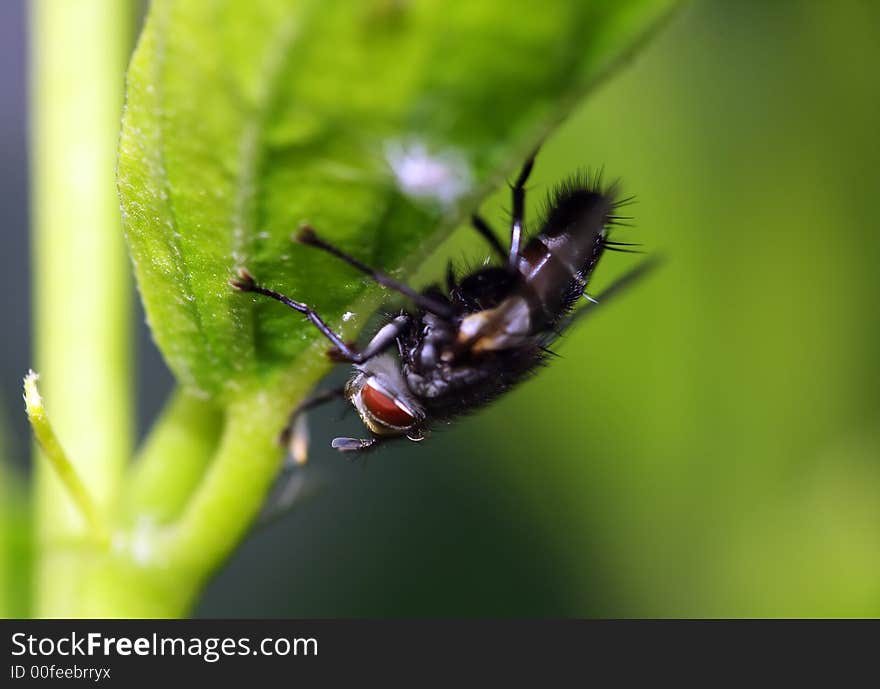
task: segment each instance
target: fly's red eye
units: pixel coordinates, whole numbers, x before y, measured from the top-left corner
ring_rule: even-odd
[[[388,396],[368,384],[362,388],[362,401],[372,415],[385,424],[395,427],[407,427],[413,424],[415,420],[413,416],[401,408]]]

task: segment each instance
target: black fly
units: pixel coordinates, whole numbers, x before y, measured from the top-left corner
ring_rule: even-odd
[[[596,301],[585,292],[590,278],[605,250],[627,251],[629,245],[608,240],[609,231],[623,220],[616,212],[627,200],[618,199],[616,186],[602,186],[601,176],[579,176],[562,185],[552,195],[538,233],[522,246],[526,182],[533,167],[533,158],[527,161],[512,188],[512,217],[509,248],[505,249],[482,217],[473,216],[473,226],[487,241],[498,256],[500,265],[483,267],[457,280],[451,268],[447,271],[445,291],[434,284],[420,293],[371,268],[320,238],[311,227],[302,227],[295,240],[334,255],[382,285],[407,297],[417,307],[387,320],[362,351],[343,341],[310,307],[260,285],[243,268],[230,284],[238,290],[257,293],[281,302],[306,316],[333,345],[329,353],[335,361],[353,364],[354,374],[344,387],[322,392],[302,403],[292,416],[291,429],[299,426],[297,419],[308,409],[341,396],[348,398],[371,433],[369,439],[335,438],[331,446],[343,452],[362,452],[390,439],[406,437],[414,441],[422,440],[430,426],[476,409],[503,394],[546,362],[549,344],[584,310],[572,311],[580,298]],[[643,268],[638,268],[611,289],[636,276]],[[301,427],[294,435],[294,444],[303,442]]]

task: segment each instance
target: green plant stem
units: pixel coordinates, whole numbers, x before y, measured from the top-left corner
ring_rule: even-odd
[[[158,523],[167,523],[178,516],[198,484],[216,449],[222,428],[223,418],[222,412],[212,402],[196,397],[181,388],[172,394],[127,477],[128,491],[124,506],[127,522],[146,517]]]
[[[134,3],[130,0],[78,0],[74,2],[35,0],[30,7],[32,198],[36,360],[53,413],[53,423],[71,456],[76,457],[78,469],[99,510],[113,511],[126,460],[130,456],[133,432],[131,337],[131,289],[114,182],[115,150],[121,113],[124,71],[131,44]],[[64,585],[58,572],[44,569],[59,564],[51,555],[52,549],[72,547],[84,537],[61,483],[44,461],[36,463],[37,580],[36,615],[56,615],[68,610],[79,572],[67,571]]]
[[[30,615],[31,556],[29,518],[22,479],[5,461],[7,457],[0,427],[0,619],[17,618],[26,618]]]
[[[280,404],[278,388],[261,389],[243,394],[227,408],[221,439],[205,472],[178,474],[173,465],[175,458],[204,457],[206,434],[184,432],[184,426],[214,427],[217,411],[205,408],[184,393],[178,393],[154,431],[154,436],[141,459],[143,466],[135,472],[145,484],[138,489],[142,496],[156,495],[142,504],[156,504],[161,510],[179,506],[181,496],[186,505],[179,517],[171,523],[158,523],[149,511],[138,511],[136,522],[116,536],[113,552],[87,563],[89,575],[76,612],[80,615],[98,617],[178,617],[187,614],[208,578],[221,566],[252,524],[279,469],[283,453],[276,439],[296,399],[307,391],[323,368],[315,368],[298,377],[295,385],[285,385],[284,402]],[[167,490],[178,497],[167,503],[158,500],[162,475]],[[202,475],[191,494],[192,482],[187,478],[180,486],[181,477]],[[172,456],[163,451],[173,448],[178,454]]]
[[[261,507],[271,483],[277,474],[283,454],[277,439],[292,406],[279,404],[271,391],[261,390],[251,394],[243,395],[228,407],[224,432],[213,463],[176,526],[176,533],[167,553],[168,558],[185,569],[206,574],[214,571],[242,537]],[[304,379],[298,382],[304,394],[308,384]]]

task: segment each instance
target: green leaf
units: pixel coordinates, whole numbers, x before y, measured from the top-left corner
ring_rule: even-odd
[[[227,283],[237,267],[246,266],[260,282],[315,306],[331,325],[349,335],[363,320],[342,321],[343,313],[377,303],[382,293],[336,259],[290,242],[291,233],[304,221],[360,259],[403,278],[490,191],[499,185],[590,87],[672,9],[673,0],[525,0],[513,4],[499,0],[377,0],[370,2],[287,0],[155,0],[130,67],[119,163],[119,184],[128,239],[141,292],[156,341],[180,382],[202,393],[228,399],[242,389],[281,381],[303,363],[302,355],[322,337],[301,317],[278,304],[234,292]]]

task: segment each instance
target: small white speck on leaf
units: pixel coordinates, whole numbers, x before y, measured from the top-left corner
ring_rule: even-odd
[[[451,205],[470,189],[472,182],[471,169],[462,154],[452,149],[448,149],[438,152],[431,152],[425,142],[392,140],[385,145],[386,158],[395,176],[398,186],[403,193],[416,198],[433,200],[443,205]]]

